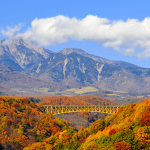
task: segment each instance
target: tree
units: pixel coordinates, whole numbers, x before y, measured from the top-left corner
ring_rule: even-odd
[[[117,150],[131,150],[131,146],[123,141],[119,142],[115,142],[114,146],[115,146]]]

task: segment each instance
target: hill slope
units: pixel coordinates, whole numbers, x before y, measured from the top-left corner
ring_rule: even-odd
[[[138,150],[145,149],[145,150],[150,148],[150,141],[149,143],[150,135],[150,100],[144,102],[120,107],[119,111],[115,114],[111,116],[107,116],[104,120],[101,119],[94,122],[90,127],[85,129],[81,128],[78,132],[74,131],[66,130],[62,132],[56,134],[46,139],[42,142],[40,143],[36,143],[36,148],[40,148],[41,145],[45,150],[47,146],[52,148],[50,149],[65,149],[88,150],[92,149],[93,150],[101,149],[102,150],[129,150],[136,149]],[[31,150],[35,149],[35,144],[33,144],[23,149],[26,150]],[[52,141],[52,139],[56,139]]]
[[[21,93],[18,93],[14,91],[14,93],[13,94],[13,90],[18,89],[20,91],[30,91],[31,93],[31,89],[37,87],[35,88],[40,88],[45,87],[43,88],[48,88],[50,89],[52,87],[58,89],[56,88],[60,85],[52,81],[47,81],[39,79],[40,78],[33,77],[21,72],[19,72],[9,67],[3,66],[5,65],[0,65],[0,82],[1,86],[12,89],[12,94],[9,94],[11,93],[5,90],[6,93],[10,95],[12,95],[16,93],[18,96],[18,94],[20,95]]]
[[[42,140],[51,135],[64,130],[65,129],[69,129],[69,125],[71,127],[72,125],[67,121],[56,118],[53,117],[45,114],[43,108],[36,105],[28,99],[27,98],[15,97],[0,97],[0,110],[1,108],[0,115],[0,149],[11,150],[20,150],[24,147],[28,145],[33,143],[42,141]]]
[[[19,38],[17,39],[13,39],[1,40],[0,43],[0,64],[7,65],[5,66],[11,67],[18,71],[21,71],[26,70],[26,69],[31,67],[32,65],[37,63],[47,58],[53,54],[54,53],[49,50],[43,48],[39,46],[35,43],[30,41],[24,41],[23,39]]]

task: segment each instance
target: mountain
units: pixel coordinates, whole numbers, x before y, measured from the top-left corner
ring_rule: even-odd
[[[61,54],[67,55],[73,53],[81,54],[83,56],[88,57],[103,64],[109,64],[115,66],[119,66],[128,68],[130,67],[135,68],[139,68],[139,67],[130,63],[125,62],[121,61],[113,61],[105,59],[101,57],[86,53],[86,52],[80,49],[72,48],[64,48],[64,49],[58,52],[59,53],[63,53]]]
[[[63,81],[65,79],[72,77],[72,78],[76,78],[76,81],[82,84],[82,83],[86,83],[86,82],[91,84],[97,81],[98,73],[97,67],[98,68],[100,68],[102,64],[99,63],[87,57],[85,57],[79,54],[73,53],[67,55],[63,55],[63,54],[58,53],[53,56],[54,57],[49,57],[49,58],[43,61],[36,65],[30,70],[28,71],[34,76],[36,76],[41,78],[45,78],[46,75],[47,77],[48,80],[53,80],[59,82]]]
[[[47,88],[51,89],[51,87],[55,88],[56,90],[59,85],[60,84],[53,82],[55,81],[47,81],[34,77],[33,77],[21,72],[19,72],[9,67],[3,66],[5,65],[0,65],[0,85],[3,87],[1,91],[5,94],[3,95],[8,95],[8,94],[12,95],[16,94],[19,95],[30,94],[28,95],[35,93],[35,91],[31,91],[36,88],[36,89],[41,88]],[[5,88],[10,90],[4,90]]]
[[[135,66],[131,64],[123,62],[125,67],[114,65],[108,64],[107,62],[103,63],[84,56],[80,54],[73,51],[74,52],[66,54],[62,53],[57,53],[36,65],[29,69],[27,73],[42,79],[52,80],[57,82],[61,82],[65,81],[65,85],[66,84],[70,85],[70,83],[75,82],[81,84],[85,84],[89,85],[89,84],[95,87],[109,89],[117,91],[125,91],[129,92],[134,91],[132,92],[139,91],[143,91],[150,88],[149,83],[147,80],[149,78],[150,74],[149,75],[150,69],[140,68],[142,67]]]
[[[28,92],[23,92],[14,90],[10,88],[7,88],[3,86],[0,86],[0,96],[7,96],[11,95],[12,96],[19,95],[23,96],[24,95],[31,95],[34,93]]]
[[[144,76],[150,76],[150,69],[148,68],[143,68],[133,64],[127,62],[121,61],[114,61],[108,60],[104,58],[90,54],[89,54],[84,51],[80,49],[72,48],[64,48],[64,49],[58,52],[59,53],[63,53],[61,54],[67,55],[73,53],[81,54],[81,55],[92,59],[98,62],[106,65],[110,65],[115,67],[119,67],[118,66],[126,69],[137,75]]]
[[[19,38],[17,39],[13,39],[1,40],[0,43],[0,64],[7,65],[5,66],[11,67],[18,71],[23,71],[29,68],[33,65],[49,57],[54,54],[54,53],[49,50],[43,48],[39,46],[34,42],[28,41],[24,41],[23,39]]]
[[[140,94],[145,93],[149,93],[150,85],[150,68],[143,68],[126,62],[120,61],[114,61],[108,60],[98,56],[91,55],[80,49],[70,48],[66,48],[56,53],[41,47],[32,41],[27,41],[19,38],[17,39],[9,39],[0,41],[0,64],[7,66],[9,68],[5,69],[3,65],[2,70],[2,76],[0,76],[0,84],[8,88],[22,88],[30,91],[31,89],[36,88],[36,92],[45,91],[49,94],[70,94],[68,91],[75,91],[71,88],[78,88],[78,90],[82,91],[81,94],[85,93],[86,94],[93,93],[92,90],[96,91],[95,95],[101,93],[108,95],[123,95],[126,93],[132,93],[140,92]],[[89,89],[84,92],[83,87],[89,87]],[[37,90],[38,86],[40,88],[44,88],[44,90]],[[11,71],[11,75],[5,74]],[[15,76],[15,71],[18,71]],[[73,94],[77,94],[74,92],[70,93]]]

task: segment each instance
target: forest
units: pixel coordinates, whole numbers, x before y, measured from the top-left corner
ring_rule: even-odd
[[[107,99],[96,96],[67,96],[69,97],[65,96],[45,96],[41,97],[37,97],[37,99],[41,100],[43,102],[37,104],[41,106],[44,105],[118,105],[118,104],[108,100]],[[36,98],[31,98],[34,99],[32,100],[36,102]]]
[[[79,105],[81,100],[81,105],[98,105],[101,101],[101,105],[110,105],[116,105],[111,102],[102,98],[98,97],[90,97],[86,96],[76,97],[40,97],[36,98],[0,96],[0,149],[13,150],[99,150],[97,149],[106,150],[139,150],[143,149],[148,150],[150,147],[150,100],[143,101],[136,104],[121,106],[116,114],[109,116],[107,116],[103,119],[99,119],[94,122],[88,127],[85,128],[81,127],[78,131],[72,123],[63,119],[60,119],[50,114],[46,114],[44,109],[43,104],[60,105],[68,105],[77,104]]]

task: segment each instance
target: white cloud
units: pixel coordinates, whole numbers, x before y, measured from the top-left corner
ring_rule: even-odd
[[[7,26],[6,27],[7,30],[3,30],[5,29],[1,28],[1,33],[5,36],[10,37],[14,36],[14,33],[15,35],[18,30],[19,32],[22,27],[23,25],[24,27],[24,23],[21,23],[13,27]]]
[[[97,16],[89,15],[84,18],[80,20],[79,19],[66,17],[62,15],[57,15],[59,16],[49,18],[41,19],[36,19],[32,21],[31,26],[25,33],[19,33],[15,36],[20,36],[26,39],[36,40],[39,44],[43,46],[57,44],[67,42],[71,39],[74,40],[83,40],[83,39],[92,41],[102,43],[104,47],[112,47],[119,52],[125,55],[130,56],[136,56],[140,58],[150,57],[150,18],[146,18],[142,21],[135,19],[129,19],[126,21],[120,20],[112,21],[106,18],[101,18]],[[11,36],[15,34],[13,33],[17,31],[21,28],[15,27],[14,29],[10,28],[6,31],[2,30],[1,32],[5,35]],[[141,49],[141,51],[138,50]]]

